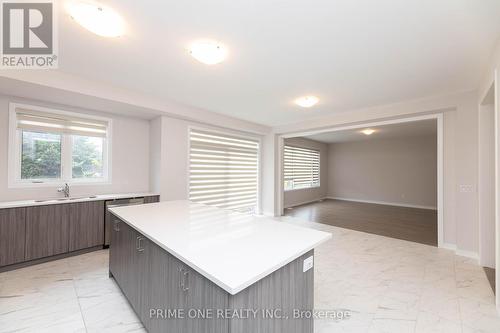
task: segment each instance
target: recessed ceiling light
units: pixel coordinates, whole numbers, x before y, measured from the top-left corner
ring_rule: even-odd
[[[189,49],[189,51],[192,57],[201,62],[208,65],[212,65],[220,63],[226,59],[228,52],[227,48],[219,42],[208,40],[200,40],[192,43]]]
[[[313,106],[318,103],[319,99],[315,96],[310,96],[312,95],[308,96],[301,97],[295,100],[295,104],[296,104],[302,107],[309,108]]]
[[[79,24],[86,29],[102,37],[117,37],[122,36],[125,32],[125,22],[119,14],[111,8],[95,2],[87,1],[74,1],[68,3],[67,9],[71,17]]]
[[[374,129],[365,129],[360,132],[362,133],[369,136],[370,135],[371,135],[376,132]]]

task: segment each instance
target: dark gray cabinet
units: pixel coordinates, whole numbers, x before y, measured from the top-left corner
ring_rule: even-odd
[[[112,223],[112,227],[110,251],[110,271],[136,312],[141,313],[140,303],[141,291],[140,289],[142,275],[142,271],[146,268],[148,251],[145,250],[145,238],[143,237],[133,229],[115,217]]]
[[[92,247],[104,244],[104,201],[92,201],[90,202],[82,202],[69,204],[69,251],[75,251]]]
[[[48,260],[53,256],[60,257],[71,252],[90,249],[104,245],[105,212],[105,201],[86,201],[84,202],[68,202],[57,204],[15,208],[0,209],[0,266],[4,271],[19,267],[15,264],[31,261],[35,263]],[[126,255],[136,254],[135,241],[139,235],[132,233],[125,235],[130,238],[122,242],[131,245],[118,253],[128,251]],[[159,196],[149,196],[144,198],[145,203],[159,202]],[[122,257],[120,261],[126,258],[138,260],[138,257]],[[144,244],[143,239],[139,243]],[[14,265],[8,268],[4,266]],[[124,272],[123,276],[128,276]]]
[[[117,283],[121,284],[122,280],[122,269],[125,265],[121,262],[124,260],[123,256],[123,252],[121,249],[123,242],[121,239],[122,234],[120,227],[121,227],[120,222],[117,218],[113,218],[111,223],[112,225],[112,230],[110,234],[110,238],[114,248],[113,251],[109,251],[109,271],[113,273],[114,278]]]
[[[123,199],[109,200],[105,202],[105,226],[104,245],[107,247],[110,243],[111,227],[112,215],[108,210],[109,207],[117,206],[121,206],[121,205],[125,206],[130,205],[142,204],[159,202],[159,196],[145,196],[147,197],[135,198],[127,198]]]
[[[0,210],[0,266],[5,266],[21,262],[25,260],[26,221],[25,220],[26,208],[12,208],[10,209],[4,209]]]
[[[313,309],[314,299],[314,270],[310,269],[304,272],[304,260],[314,255],[312,250],[248,287],[235,295],[230,294],[142,235],[129,225],[115,217],[119,228],[115,228],[111,237],[110,252],[110,275],[115,279],[148,332],[205,333],[249,333],[262,332],[285,333],[313,333],[313,316],[293,318],[294,309],[305,311]],[[236,318],[222,318],[216,315],[217,311],[227,309],[252,309],[257,311],[256,317],[242,319]],[[208,310],[213,310],[213,318],[192,317],[194,310],[199,315],[206,315]],[[287,316],[287,319],[272,317],[274,309],[278,311],[277,315]],[[179,316],[179,311],[183,311],[183,316]]]
[[[206,319],[186,320],[182,318],[163,319],[150,317],[150,309],[185,309],[184,315],[188,316],[187,309],[226,309],[228,304],[228,293],[190,268],[122,221],[116,223],[111,236],[110,253],[110,272],[120,287],[144,325],[149,332],[222,333],[227,332],[228,326],[226,319]]]
[[[220,318],[207,319],[197,318],[185,319],[193,315],[189,311],[212,309],[228,309],[228,293],[152,242],[146,239],[147,244],[146,249],[147,260],[145,269],[141,267],[142,277],[140,308],[139,317],[149,332],[224,333],[228,331],[228,324],[226,319]],[[163,319],[150,317],[150,309],[184,309],[184,318],[177,318]]]
[[[174,263],[174,267],[181,267],[182,271],[181,276],[185,275],[182,283],[186,285],[181,287],[180,300],[178,307],[190,310],[199,310],[203,311],[207,309],[213,309],[215,311],[219,309],[229,309],[229,303],[230,295],[225,291],[177,259],[173,257]],[[199,317],[182,321],[180,332],[200,332],[211,333],[228,332],[228,320],[221,318],[206,319]]]
[[[144,257],[143,252],[139,252],[139,234],[133,229],[122,223],[121,228],[123,232],[122,237],[123,244],[121,249],[123,252],[123,256],[125,259],[125,265],[122,273],[123,273],[122,283],[124,291],[133,307],[136,312],[139,312],[140,283],[141,275],[141,259]]]
[[[165,255],[165,251],[148,240],[146,248],[148,259],[144,273],[146,277],[143,281],[146,281],[141,286],[141,302],[139,316],[143,324],[149,332],[159,332],[163,331],[174,332],[181,332],[180,328],[182,324],[182,320],[174,318],[167,319],[168,323],[163,323],[165,320],[150,318],[149,313],[149,309],[177,309],[180,302],[180,274],[179,267],[172,259],[172,257]]]
[[[31,260],[60,254],[68,252],[69,244],[69,205],[63,204],[61,205],[54,205],[30,207],[26,208],[26,243],[25,260]]]

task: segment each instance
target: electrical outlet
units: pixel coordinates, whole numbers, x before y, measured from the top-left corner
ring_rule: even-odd
[[[472,185],[463,184],[459,186],[459,189],[460,193],[470,193],[474,192],[474,186]]]
[[[314,263],[314,259],[313,256],[309,256],[311,257],[306,258],[303,263],[303,272],[306,272],[312,268],[313,268]]]

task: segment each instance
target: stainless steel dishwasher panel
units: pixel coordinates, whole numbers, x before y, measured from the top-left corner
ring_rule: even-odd
[[[114,200],[106,201],[106,214],[105,218],[104,239],[104,247],[108,247],[110,243],[110,239],[112,223],[112,214],[107,210],[110,208],[124,206],[145,204],[145,200],[142,196],[141,198],[119,199]]]

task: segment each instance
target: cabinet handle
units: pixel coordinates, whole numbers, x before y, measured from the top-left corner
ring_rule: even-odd
[[[144,250],[143,246],[142,248],[142,243],[141,243],[145,238],[141,236],[138,236],[136,239],[136,248],[138,252],[143,252]]]
[[[184,270],[181,266],[178,271],[179,271],[179,288],[182,290],[184,290],[184,283],[183,279],[184,273],[183,275]]]
[[[189,271],[185,270],[185,271],[183,275],[184,279],[183,287],[183,291],[188,291],[189,289]]]
[[[185,269],[182,267],[180,267],[179,270],[179,288],[184,292],[188,291],[189,289],[189,271]]]
[[[113,229],[118,232],[119,230],[120,232],[119,222],[118,220],[114,220],[114,222]]]

